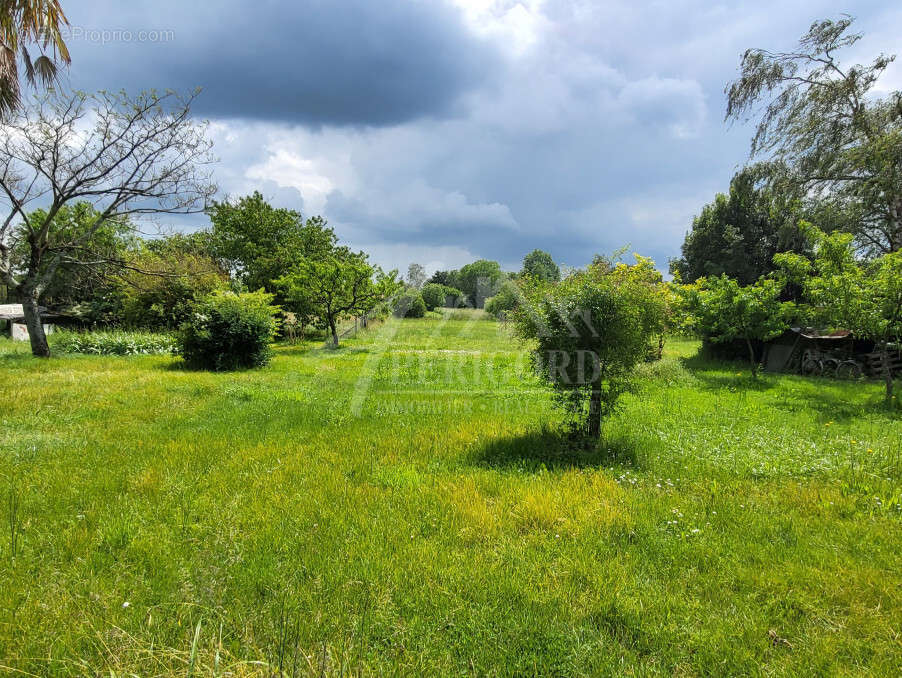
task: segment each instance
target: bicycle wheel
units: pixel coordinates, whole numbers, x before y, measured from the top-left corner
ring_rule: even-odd
[[[802,363],[801,370],[803,375],[814,376],[820,376],[823,370],[823,364],[819,361],[809,358],[805,358]]]
[[[840,360],[833,358],[828,358],[823,360],[821,364],[822,365],[821,374],[828,376],[835,376],[837,371],[840,364]]]
[[[840,363],[836,370],[836,378],[844,380],[855,380],[861,378],[863,371],[861,365],[854,361],[848,360]]]

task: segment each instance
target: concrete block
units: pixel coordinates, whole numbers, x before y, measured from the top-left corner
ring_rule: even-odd
[[[27,326],[23,323],[11,323],[11,339],[18,341],[29,341]],[[47,335],[54,333],[55,326],[51,324],[44,324],[44,330]]]

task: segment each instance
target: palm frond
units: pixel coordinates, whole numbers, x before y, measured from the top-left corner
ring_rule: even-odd
[[[0,119],[4,118],[18,107],[20,96],[18,82],[17,78],[0,77]]]
[[[35,83],[35,73],[34,66],[29,53],[25,46],[22,44],[21,49],[22,61],[25,67],[24,77],[29,84],[34,85]]]
[[[60,63],[67,65],[72,61],[61,30],[68,22],[58,0],[0,0],[0,116],[5,116],[19,105],[21,98],[20,76],[30,85],[52,86],[57,79]],[[36,45],[41,52],[40,56],[33,60],[26,46],[30,43]],[[21,73],[18,64],[20,58],[22,62]]]
[[[46,55],[42,55],[34,61],[34,70],[39,80],[43,86],[48,87],[53,84],[57,76],[58,71],[57,64]]]
[[[18,77],[16,55],[14,50],[5,45],[0,45],[0,78]]]

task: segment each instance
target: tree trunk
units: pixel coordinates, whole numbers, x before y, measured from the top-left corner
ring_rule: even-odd
[[[588,421],[588,433],[591,438],[599,438],[601,431],[601,384],[599,379],[592,383],[592,388],[590,397]]]
[[[902,200],[897,200],[895,204],[891,209],[891,232],[889,235],[889,249],[891,253],[902,249]]]
[[[339,344],[339,338],[337,332],[336,325],[334,320],[330,320],[329,325],[331,333],[332,341],[332,348],[338,348]]]
[[[38,298],[33,293],[29,292],[23,296],[23,308],[26,325],[33,355],[37,357],[50,357],[50,351],[39,310]]]
[[[754,350],[752,343],[750,339],[746,338],[747,347],[748,347],[751,369],[753,378],[757,378],[757,367],[758,367]]]
[[[889,350],[887,343],[883,343],[881,347],[881,353],[882,367],[885,384],[885,397],[888,402],[892,400],[894,387]]]

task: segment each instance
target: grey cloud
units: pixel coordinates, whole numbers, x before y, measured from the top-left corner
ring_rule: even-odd
[[[111,0],[100,0],[69,10],[71,24],[72,82],[82,89],[204,88],[195,110],[204,116],[289,121],[309,124],[360,125],[394,124],[426,116],[441,116],[453,113],[462,94],[484,82],[498,66],[496,51],[467,32],[457,11],[442,2],[405,2],[401,0],[313,0],[305,2],[207,2],[187,3],[182,0],[161,0],[142,7]]]
[[[223,192],[239,195],[258,188],[279,205],[322,209],[343,240],[370,251],[386,268],[405,268],[410,259],[464,263],[464,257],[490,257],[513,269],[535,246],[550,251],[559,262],[578,266],[628,243],[663,267],[675,255],[694,214],[719,191],[726,190],[732,173],[747,160],[749,128],[723,126],[723,85],[735,76],[741,51],[750,46],[789,48],[814,18],[833,15],[827,0],[789,7],[779,2],[716,4],[686,0],[650,5],[624,0],[545,0],[541,35],[526,53],[505,56],[468,34],[456,12],[436,3],[355,0],[334,5],[315,0],[297,9],[274,10],[274,4],[183,7],[170,0],[143,9],[97,0],[89,9],[70,10],[72,21],[99,24],[114,16],[116,26],[175,27],[178,46],[115,44],[73,46],[73,76],[104,86],[207,84],[204,114],[218,117],[217,152],[224,158],[217,172]],[[893,36],[901,18],[880,1],[863,0],[857,8],[861,30]],[[332,192],[303,195],[313,178]],[[266,162],[278,153],[290,153],[299,163]],[[887,36],[867,49],[893,51]],[[236,24],[248,33],[233,35]]]

